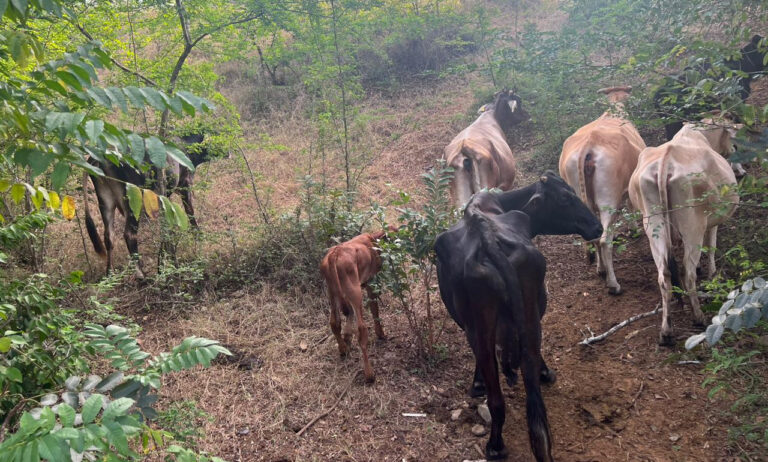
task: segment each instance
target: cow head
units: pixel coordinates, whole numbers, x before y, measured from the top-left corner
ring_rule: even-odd
[[[546,171],[534,186],[535,191],[521,210],[531,217],[531,227],[533,234],[550,234],[555,235],[578,234],[588,241],[596,239],[602,235],[603,229],[599,221],[581,200],[570,186],[552,171]]]
[[[506,89],[496,93],[493,105],[494,116],[502,129],[506,131],[512,127],[530,119],[530,115],[523,109],[521,99],[512,91]]]
[[[726,115],[722,115],[716,114],[715,117],[703,119],[699,124],[695,124],[694,129],[705,137],[711,148],[726,158],[730,156],[735,149],[732,140],[740,129],[745,126],[742,124],[736,124]]]
[[[615,104],[624,102],[629,96],[632,90],[632,86],[614,86],[600,89],[596,92],[599,94],[605,94],[611,103]]]

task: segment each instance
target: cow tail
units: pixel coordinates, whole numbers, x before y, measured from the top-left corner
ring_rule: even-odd
[[[480,175],[479,169],[476,163],[476,154],[474,150],[466,145],[462,145],[461,150],[461,154],[464,156],[463,167],[466,172],[468,169],[471,176],[472,193],[476,193],[484,187],[481,183],[479,175]]]
[[[662,208],[664,226],[663,239],[665,239],[665,244],[668,250],[667,262],[673,286],[682,287],[680,279],[678,266],[674,257],[674,249],[672,244],[671,221],[671,212],[669,208],[669,202],[667,178],[667,168],[668,164],[667,159],[668,151],[663,154],[660,160],[657,182],[659,189],[660,200]],[[675,296],[678,301],[682,303],[682,297],[679,292],[675,292]]]
[[[348,304],[344,297],[344,292],[341,288],[340,279],[338,274],[337,257],[336,249],[332,248],[329,252],[327,258],[327,284],[329,285],[328,289],[330,294],[334,294],[341,306],[340,308],[342,313],[346,316],[350,316]],[[331,310],[338,309],[333,304],[334,302],[333,297],[335,296],[331,295],[331,304],[332,302]]]
[[[527,423],[531,447],[537,460],[551,460],[551,438],[546,410],[540,388],[540,377],[542,362],[533,360],[532,352],[528,351],[529,335],[541,335],[540,320],[537,309],[530,320],[526,319],[523,296],[519,286],[516,268],[508,260],[501,248],[495,235],[495,224],[474,205],[470,204],[467,211],[470,225],[477,233],[481,237],[482,249],[501,276],[505,287],[503,293],[507,295],[504,305],[512,316],[512,321],[518,328],[524,384],[526,392],[526,409]],[[530,332],[525,321],[529,321],[536,332]]]
[[[594,174],[595,170],[594,163],[594,154],[589,150],[585,150],[580,153],[578,160],[579,188],[579,193],[582,200],[590,210],[595,211],[596,207],[594,201]]]
[[[87,192],[87,185],[89,176],[87,172],[83,173],[82,185],[84,209],[86,226],[87,232],[97,254],[102,257],[106,257],[105,247],[99,234],[93,219],[90,213],[90,205],[89,196]]]

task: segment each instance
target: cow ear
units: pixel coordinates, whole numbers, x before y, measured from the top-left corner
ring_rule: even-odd
[[[511,112],[514,113],[517,107],[517,102],[516,100],[512,100],[508,102],[508,106],[509,106]]]

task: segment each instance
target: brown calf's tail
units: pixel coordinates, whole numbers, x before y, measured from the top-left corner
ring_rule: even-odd
[[[106,253],[105,248],[89,210],[89,197],[87,191],[87,186],[89,174],[85,171],[83,174],[82,186],[85,216],[86,226],[87,232],[96,252],[102,257],[106,257]]]
[[[334,305],[334,298],[336,298],[342,313],[345,317],[350,315],[349,306],[344,296],[344,292],[341,287],[340,279],[338,274],[337,263],[337,257],[336,248],[332,248],[327,255],[326,280],[330,296],[331,310],[336,309]]]

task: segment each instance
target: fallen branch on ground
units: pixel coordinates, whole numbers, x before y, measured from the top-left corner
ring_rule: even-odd
[[[660,305],[658,305],[654,310],[633,316],[617,324],[604,333],[599,335],[594,335],[581,341],[579,344],[584,345],[589,345],[596,342],[604,340],[606,338],[622,328],[636,321],[656,314],[661,311]]]
[[[337,399],[333,405],[326,411],[322,413],[314,418],[296,433],[299,437],[306,431],[313,426],[316,422],[330,414],[338,405],[343,398],[351,387],[357,377],[360,373],[359,369],[352,377],[347,385]]]

